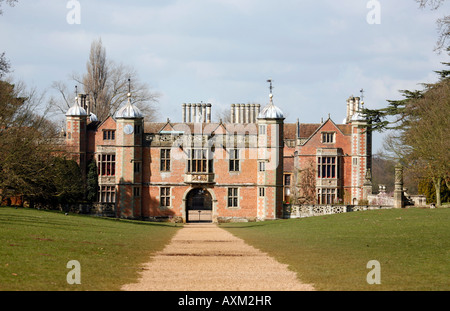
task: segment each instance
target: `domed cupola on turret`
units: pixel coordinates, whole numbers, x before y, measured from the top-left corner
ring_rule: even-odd
[[[85,109],[81,105],[80,107],[78,93],[75,99],[75,104],[67,111],[66,115],[66,142],[67,150],[74,160],[79,164],[82,171],[83,175],[85,175],[86,169],[86,155],[87,133],[87,113]]]
[[[87,113],[85,109],[79,105],[78,95],[75,99],[75,104],[67,111],[66,116],[87,116]]]
[[[117,112],[116,117],[116,162],[118,165],[116,168],[116,186],[117,184],[116,195],[117,203],[116,207],[117,216],[125,218],[137,218],[141,217],[141,208],[143,192],[142,182],[143,160],[142,150],[144,122],[143,113],[132,103],[131,96],[131,83],[128,79],[129,85],[128,101],[126,105]]]
[[[273,100],[273,96],[272,92],[269,96],[270,100],[269,104],[265,107],[263,109],[260,113],[258,117],[258,118],[263,119],[284,119],[284,115],[281,109],[274,105]]]
[[[270,103],[259,113],[257,122],[258,126],[258,151],[257,168],[258,188],[259,194],[264,193],[264,196],[260,195],[257,202],[258,216],[259,219],[274,219],[282,217],[283,205],[283,179],[284,139],[284,115],[280,108],[276,107],[273,102],[273,93],[272,80],[267,80],[270,84]]]
[[[143,118],[143,114],[141,112],[138,107],[131,103],[131,93],[128,93],[128,99],[127,104],[118,111],[116,115],[116,119],[121,119],[119,118],[128,119],[136,119]]]
[[[89,118],[91,122],[97,122],[99,121],[97,116],[93,113],[90,113],[90,117]]]

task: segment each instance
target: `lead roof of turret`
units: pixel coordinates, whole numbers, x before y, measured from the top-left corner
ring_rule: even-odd
[[[131,103],[131,95],[129,92],[128,97],[128,99],[127,104],[118,111],[116,115],[116,119],[120,118],[127,119],[132,119],[143,118],[143,114],[141,112],[138,107]]]
[[[263,109],[260,113],[258,117],[258,118],[263,119],[284,119],[284,115],[280,108],[274,105],[273,100],[273,94],[270,94],[270,100],[269,104],[265,107]]]
[[[87,113],[85,109],[79,105],[78,100],[78,96],[75,100],[75,104],[67,111],[66,116],[87,116]]]

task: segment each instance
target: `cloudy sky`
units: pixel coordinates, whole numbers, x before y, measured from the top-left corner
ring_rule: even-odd
[[[377,1],[361,0],[326,0],[314,1],[292,0],[136,0],[132,1],[80,0],[80,24],[68,24],[67,17],[71,10],[66,0],[20,0],[16,7],[2,6],[4,13],[0,18],[1,51],[5,51],[14,71],[13,77],[43,91],[50,88],[53,81],[64,81],[69,87],[75,84],[69,78],[70,73],[84,73],[91,42],[101,37],[109,59],[134,67],[138,71],[140,79],[161,95],[159,103],[161,120],[181,121],[181,103],[208,102],[213,103],[213,115],[235,103],[254,102],[267,105],[269,90],[266,80],[270,78],[274,84],[274,101],[285,113],[287,122],[295,122],[298,117],[303,123],[316,123],[330,114],[335,123],[341,123],[346,114],[346,100],[350,95],[359,96],[363,87],[365,106],[372,108],[386,106],[386,99],[400,99],[399,90],[420,88],[419,83],[436,81],[437,77],[432,71],[443,69],[441,62],[449,61],[447,53],[438,54],[433,51],[437,37],[436,20],[450,10],[449,2],[437,11],[421,10],[414,0]],[[379,23],[372,23],[375,10],[371,3],[380,3]],[[375,136],[375,152],[381,145],[381,134]]]

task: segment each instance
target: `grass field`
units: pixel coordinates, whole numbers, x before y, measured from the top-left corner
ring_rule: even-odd
[[[418,209],[381,210],[314,217],[310,218],[250,223],[221,224],[220,227],[225,228],[248,243],[268,253],[297,272],[303,282],[311,283],[319,290],[450,290],[450,277],[450,208]],[[144,222],[97,218],[26,209],[0,208],[0,290],[28,290],[32,291],[63,290],[119,290],[122,284],[133,282],[138,279],[139,264],[146,262],[151,254],[162,249],[181,226]],[[369,285],[365,279],[370,270],[366,266],[369,260],[378,260],[381,266],[381,285]],[[66,277],[70,270],[66,266],[72,259],[81,263],[81,285],[67,285]]]
[[[274,257],[280,262],[288,264],[290,268],[295,271],[303,282],[314,284],[317,290],[357,290],[408,291],[412,290],[425,291],[433,290],[440,291],[450,291],[450,208],[432,209],[414,209],[378,210],[307,218],[255,223],[223,224],[221,226],[250,244]],[[371,260],[377,260],[380,264],[381,285],[369,285],[366,280],[368,274],[372,269],[367,269],[367,263]]]
[[[66,216],[60,213],[25,209],[0,208],[0,290],[14,291],[19,290],[33,291],[66,290],[119,290],[122,284],[137,281],[139,264],[146,262],[152,253],[161,249],[168,243],[179,227],[172,224],[158,224],[146,222],[135,222],[111,219],[104,219],[72,215]],[[69,285],[66,280],[67,274],[72,270],[67,268],[67,263],[72,260],[78,260],[81,266],[81,285]]]

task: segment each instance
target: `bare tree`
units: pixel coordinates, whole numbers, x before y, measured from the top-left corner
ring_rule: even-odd
[[[385,157],[390,160],[395,161],[399,161],[403,166],[407,166],[407,162],[405,159],[407,155],[411,152],[411,147],[405,143],[405,137],[403,131],[391,131],[384,137],[383,144],[383,148],[386,152]]]
[[[74,79],[84,87],[84,92],[89,95],[92,100],[93,110],[103,121],[109,114],[109,108],[107,104],[108,98],[108,89],[107,84],[109,76],[109,72],[111,65],[107,63],[106,55],[106,51],[102,44],[101,38],[99,40],[92,42],[90,51],[89,60],[86,65],[86,72],[81,79],[74,76]]]
[[[8,60],[4,57],[5,55],[5,53],[1,53],[3,54],[0,54],[0,80],[5,74],[9,73],[10,68],[10,64]]]
[[[446,49],[446,43],[450,36],[450,15],[445,15],[444,17],[440,18],[436,21],[438,28],[438,39],[436,44],[435,51],[441,52],[444,49]],[[444,2],[444,0],[415,0],[420,6],[420,8],[430,7],[432,11],[440,8]]]
[[[14,6],[18,0],[6,0],[7,5],[8,3],[10,6]],[[2,12],[1,7],[3,3],[5,0],[0,0],[0,15],[4,14],[3,13],[3,10]]]
[[[437,9],[441,6],[444,1],[445,0],[416,0],[420,5],[421,8],[423,8],[427,6],[429,6],[433,9]]]
[[[101,39],[92,41],[89,58],[86,67],[86,72],[82,75],[72,74],[71,79],[77,84],[82,86],[84,94],[88,94],[92,110],[100,120],[105,120],[109,115],[113,116],[127,100],[127,95],[131,90],[132,96],[132,103],[136,105],[141,111],[145,117],[145,121],[155,121],[158,117],[158,111],[155,105],[159,99],[159,94],[151,91],[147,84],[140,82],[137,71],[131,67],[116,63],[107,59],[106,50],[103,46]],[[75,96],[73,92],[68,91],[66,84],[56,80],[51,86],[60,94],[61,100],[52,99],[59,112],[64,114],[71,105],[72,107]]]
[[[66,84],[60,81],[54,81],[51,86],[52,88],[58,92],[60,96],[59,100],[55,99],[54,97],[50,98],[50,102],[53,103],[53,109],[56,110],[56,113],[60,113],[65,114],[70,107],[73,106],[75,98],[75,92],[70,92],[68,89]],[[75,88],[72,89],[75,90]]]
[[[5,54],[4,52],[0,54],[0,79],[3,78],[4,75],[10,72],[10,65],[9,61],[5,58]],[[10,6],[14,6],[17,1],[18,0],[6,0],[6,3],[10,5]],[[1,6],[4,1],[5,0],[0,0],[0,15],[4,14],[3,13],[2,9],[1,11]]]
[[[305,163],[301,164],[299,168],[295,171],[293,177],[294,181],[291,186],[292,200],[295,204],[316,204],[316,171],[315,162],[312,160],[307,160]]]
[[[222,110],[217,110],[215,114],[215,118],[216,118],[218,122],[219,122],[221,119],[223,123],[231,123],[231,108],[226,108]]]

